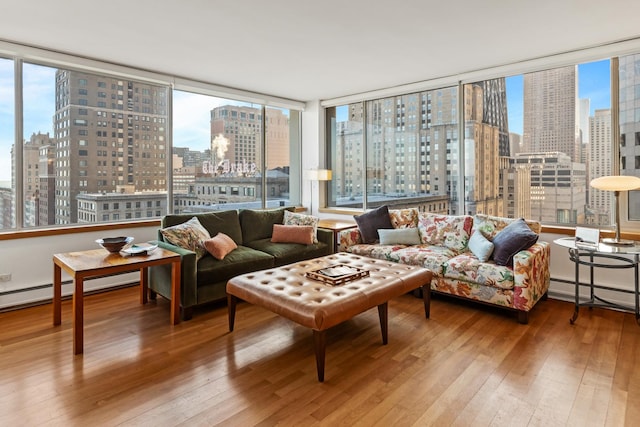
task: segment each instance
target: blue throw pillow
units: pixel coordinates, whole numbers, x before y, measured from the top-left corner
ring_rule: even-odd
[[[378,229],[393,229],[388,210],[388,206],[385,205],[360,215],[354,217],[359,229],[363,243],[369,244],[379,240]]]
[[[506,266],[511,265],[513,261],[513,256],[520,251],[529,248],[538,241],[538,235],[531,230],[522,218],[513,222],[497,233],[493,239],[494,250],[493,259],[497,265]]]
[[[477,229],[472,235],[468,243],[468,246],[472,253],[482,262],[488,261],[494,250],[494,244],[490,241]]]

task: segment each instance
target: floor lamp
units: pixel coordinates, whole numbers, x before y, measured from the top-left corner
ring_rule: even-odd
[[[305,171],[305,177],[309,180],[310,184],[310,210],[309,214],[313,215],[313,182],[328,181],[332,180],[332,171],[327,169],[311,169]]]
[[[618,245],[634,245],[633,241],[620,238],[620,213],[619,196],[621,191],[627,191],[640,188],[640,178],[633,176],[604,176],[591,180],[590,186],[599,190],[608,191],[613,191],[615,198],[615,237],[602,239],[603,243]]]

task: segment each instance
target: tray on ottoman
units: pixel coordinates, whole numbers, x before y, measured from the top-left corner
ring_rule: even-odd
[[[369,271],[356,267],[343,264],[334,264],[323,268],[307,272],[306,276],[312,279],[324,282],[332,286],[337,286],[361,278],[369,276]]]

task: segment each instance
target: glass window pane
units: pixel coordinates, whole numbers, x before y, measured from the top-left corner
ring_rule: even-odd
[[[640,164],[638,160],[638,149],[640,145],[640,53],[619,58],[619,90],[620,96],[619,100],[620,134],[621,174],[628,175],[640,176]],[[628,221],[640,221],[640,191],[629,191],[628,196]]]
[[[66,70],[25,63],[23,69],[24,111],[23,115],[24,129],[23,157],[24,227],[43,226],[57,224],[79,224],[124,219],[129,212],[124,207],[129,199],[159,202],[166,213],[166,129],[168,116],[167,87],[70,70]],[[108,103],[97,100],[105,97],[112,101]]]
[[[290,110],[266,107],[266,156],[267,178],[266,183],[267,189],[266,198],[268,207],[287,206],[299,204],[299,196],[292,199],[291,194],[299,195],[300,191],[291,192],[292,181],[289,177],[300,177],[299,167],[292,170],[292,159],[300,159],[297,147],[301,146],[298,142],[299,112]],[[295,180],[298,186],[299,180]]]
[[[334,107],[326,109],[327,136],[329,141],[330,170],[332,168],[332,179],[329,183],[328,200],[328,205],[346,208],[360,208],[364,206],[363,194],[364,188],[363,174],[365,169],[364,161],[363,110],[364,106],[361,102],[352,104]]]
[[[14,86],[15,82],[14,77],[14,62],[0,57],[0,230],[6,230],[15,227],[14,194],[14,189],[12,171],[14,171],[13,153],[15,138],[15,131]]]

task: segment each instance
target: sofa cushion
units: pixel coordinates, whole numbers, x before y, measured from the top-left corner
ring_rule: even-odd
[[[239,212],[239,217],[242,233],[243,244],[245,245],[250,242],[271,237],[274,224],[283,224],[284,215],[284,211],[294,209],[292,208],[278,208],[280,209],[260,210],[244,209]]]
[[[306,245],[313,244],[315,235],[313,226],[295,225],[286,225],[274,224],[271,242],[278,243],[296,243]]]
[[[500,217],[483,214],[477,214],[474,216],[473,231],[480,230],[487,239],[492,240],[497,233],[516,220],[512,218]],[[524,220],[530,229],[537,234],[540,234],[541,230],[541,223],[534,220]]]
[[[483,234],[478,230],[475,230],[472,234],[469,240],[468,246],[472,253],[477,257],[480,262],[484,262],[488,261],[493,252],[494,248],[494,244],[492,242],[485,238]]]
[[[459,252],[466,248],[470,237],[473,223],[473,217],[466,215],[457,216],[425,213],[421,213],[418,219],[418,229],[420,233],[421,241],[424,244],[440,246],[444,246]]]
[[[186,222],[195,216],[205,229],[209,232],[210,236],[214,236],[221,231],[232,238],[237,245],[242,245],[242,231],[240,227],[239,217],[237,210],[221,211],[192,214],[174,214],[166,215],[162,220],[161,229]]]
[[[203,243],[207,251],[216,259],[221,260],[228,254],[232,251],[237,248],[237,244],[230,237],[223,233],[219,233],[214,237],[206,240],[205,239]]]
[[[420,237],[416,227],[412,228],[384,229],[378,229],[381,245],[396,245],[400,244],[405,245],[413,245],[420,244]]]
[[[268,254],[274,258],[274,266],[278,266],[317,257],[328,255],[331,253],[332,249],[328,244],[321,242],[314,244],[306,245],[294,243],[273,243],[270,238],[249,242],[250,247],[264,253]],[[251,271],[258,270],[257,268]]]
[[[482,262],[470,252],[466,252],[450,259],[444,263],[442,275],[447,278],[473,282],[483,285],[503,289],[513,289],[514,285],[514,274],[513,270],[505,266],[499,266],[492,262]]]
[[[392,260],[391,253],[393,252],[408,247],[405,245],[392,245],[370,244],[355,244],[347,248],[348,252],[367,257],[386,260]]]
[[[410,265],[415,265],[430,269],[434,274],[438,275],[442,274],[442,265],[451,258],[456,255],[456,252],[449,248],[443,246],[423,245],[416,245],[398,249],[390,253],[387,259],[393,261]]]
[[[522,218],[513,222],[496,234],[492,241],[494,246],[494,252],[492,256],[496,264],[504,266],[508,265],[512,265],[514,255],[520,251],[529,248],[538,241],[538,234],[534,233]]]
[[[181,248],[190,250],[196,253],[196,258],[199,259],[203,257],[207,252],[203,242],[211,237],[208,231],[204,228],[196,217],[192,217],[191,219],[183,223],[161,229],[160,231],[164,239],[170,243]]]
[[[389,214],[390,218],[393,228],[399,229],[400,228],[413,228],[417,227],[419,212],[417,208],[406,208],[404,209],[389,209]]]
[[[354,217],[359,229],[363,243],[372,243],[379,240],[378,229],[392,229],[393,227],[390,220],[388,206],[385,205]]]
[[[320,218],[309,215],[300,214],[288,211],[284,211],[283,224],[291,226],[309,226],[313,227],[312,235],[313,243],[318,243],[317,234],[317,226]]]
[[[269,254],[250,248],[243,246],[239,246],[226,256],[222,260],[218,260],[213,257],[207,256],[199,260],[197,264],[197,286],[208,286],[215,283],[225,282],[231,278],[241,274],[258,270],[272,268],[274,265],[274,258]]]

